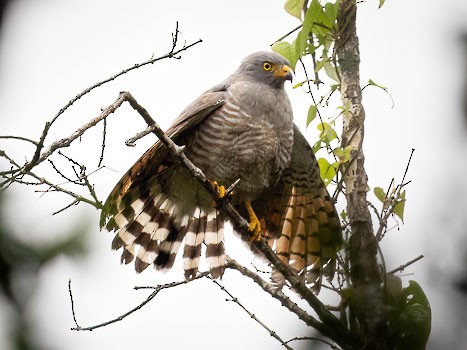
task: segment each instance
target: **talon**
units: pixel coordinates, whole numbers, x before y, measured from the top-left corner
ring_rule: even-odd
[[[221,199],[225,197],[226,195],[226,190],[224,186],[220,185],[219,185],[217,181],[213,181],[211,182],[215,189],[218,194],[218,197]]]
[[[260,222],[255,213],[253,209],[249,200],[246,200],[245,203],[246,208],[248,212],[250,219],[249,230],[251,233],[250,241],[252,242],[255,241],[259,241],[261,238],[261,227]]]

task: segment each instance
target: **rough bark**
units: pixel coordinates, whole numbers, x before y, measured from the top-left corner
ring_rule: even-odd
[[[351,269],[351,280],[353,289],[350,307],[358,322],[354,330],[359,332],[365,343],[363,349],[386,349],[386,323],[384,309],[384,296],[381,288],[382,276],[377,260],[377,243],[373,230],[371,217],[367,204],[367,177],[364,166],[364,156],[362,147],[364,136],[364,127],[365,113],[362,103],[362,96],[360,84],[359,69],[360,58],[358,38],[356,32],[356,15],[357,9],[355,0],[341,0],[338,17],[339,35],[336,41],[336,52],[340,68],[341,82],[341,94],[343,105],[347,111],[343,117],[343,124],[342,147],[352,146],[351,156],[352,160],[344,170],[345,193],[347,200],[347,214],[350,222],[351,234],[349,245],[349,250]]]

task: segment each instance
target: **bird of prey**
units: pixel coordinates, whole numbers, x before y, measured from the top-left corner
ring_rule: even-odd
[[[235,72],[222,82],[206,91],[183,111],[166,133],[176,144],[184,146],[184,153],[220,190],[238,181],[230,200],[250,222],[251,240],[265,239],[281,259],[310,282],[319,285],[323,275],[329,277],[334,273],[335,258],[342,242],[340,222],[333,203],[321,179],[318,165],[310,146],[293,122],[292,108],[284,87],[285,82],[292,79],[292,71],[287,60],[274,52],[256,52],[246,57]],[[187,169],[171,156],[159,140],[128,170],[109,195],[102,212],[100,225],[117,232],[111,245],[113,249],[123,249],[121,260],[127,264],[135,259],[135,269],[139,272],[152,264],[157,269],[170,269],[182,244],[185,276],[188,280],[196,276],[203,249],[212,278],[223,277],[226,258],[223,239],[225,222],[228,218],[222,216],[214,204],[212,196],[191,175]]]

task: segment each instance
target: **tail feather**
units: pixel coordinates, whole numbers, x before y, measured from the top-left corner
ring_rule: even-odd
[[[223,241],[224,235],[224,223],[215,210],[210,212],[207,218],[207,226],[204,241],[206,245],[206,260],[212,277],[216,278],[220,277],[224,274],[226,258]]]
[[[313,284],[312,288],[316,293],[320,290],[323,275],[331,280],[334,275],[336,262],[335,262],[337,234],[340,234],[337,215],[331,202],[323,200],[324,196],[321,194],[313,198],[309,193],[301,193],[293,186],[288,195],[287,204],[285,208],[285,214],[279,227],[281,227],[279,237],[275,238],[273,234],[267,233],[269,243],[275,250],[280,259],[291,266],[294,270],[302,276],[306,283]],[[284,284],[284,278],[279,272],[273,271],[272,281],[278,289]]]
[[[201,254],[201,245],[204,239],[207,218],[205,213],[198,208],[197,209],[193,218],[189,224],[185,238],[185,242],[183,258],[184,262],[185,278],[188,279],[195,277],[199,267],[199,261]]]
[[[196,276],[199,266],[203,241],[206,245],[206,251],[207,261],[213,278],[221,277],[224,271],[225,258],[223,240],[223,222],[216,210],[206,212],[198,208],[192,213],[179,213],[175,202],[165,194],[159,193],[155,196],[135,199],[127,205],[122,207],[114,216],[117,232],[112,243],[112,249],[117,250],[123,248],[121,262],[127,264],[135,260],[135,270],[140,273],[152,264],[158,269],[170,269],[173,265],[177,254],[183,242],[185,243],[183,256],[186,279]]]
[[[153,259],[156,268],[165,269],[170,269],[173,265],[177,254],[187,231],[189,219],[189,215],[186,215],[181,218],[180,223],[175,223],[173,228],[165,239],[166,240],[161,240],[159,255],[158,254],[157,259]],[[179,229],[175,229],[176,226]]]
[[[306,262],[305,247],[307,239],[305,224],[305,211],[303,197],[297,197],[295,207],[294,213],[293,230],[294,233],[291,240],[290,248],[290,266],[298,271],[302,271],[305,266]]]

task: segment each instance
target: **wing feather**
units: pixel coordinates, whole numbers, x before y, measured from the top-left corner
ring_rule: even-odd
[[[267,224],[263,231],[263,235],[275,250],[277,255],[303,276],[306,280],[314,285],[315,291],[319,291],[322,276],[332,279],[334,273],[336,255],[342,244],[342,231],[338,215],[333,202],[320,177],[319,167],[312,150],[305,138],[296,126],[294,126],[294,143],[291,160],[288,166],[284,171],[277,185],[254,203],[256,211]],[[284,278],[278,278],[278,274],[274,272],[273,277],[282,284]]]
[[[122,210],[129,207],[134,200],[142,195],[141,188],[146,188],[157,187],[157,184],[153,184],[151,179],[168,168],[173,162],[160,141],[157,141],[153,146],[146,151],[124,175],[116,185],[109,195],[104,205],[101,215],[100,225],[110,230],[119,228],[114,219]],[[185,133],[198,125],[209,115],[224,104],[225,91],[208,90],[183,111],[166,133],[175,142],[182,140]],[[139,186],[144,183],[146,186]]]

